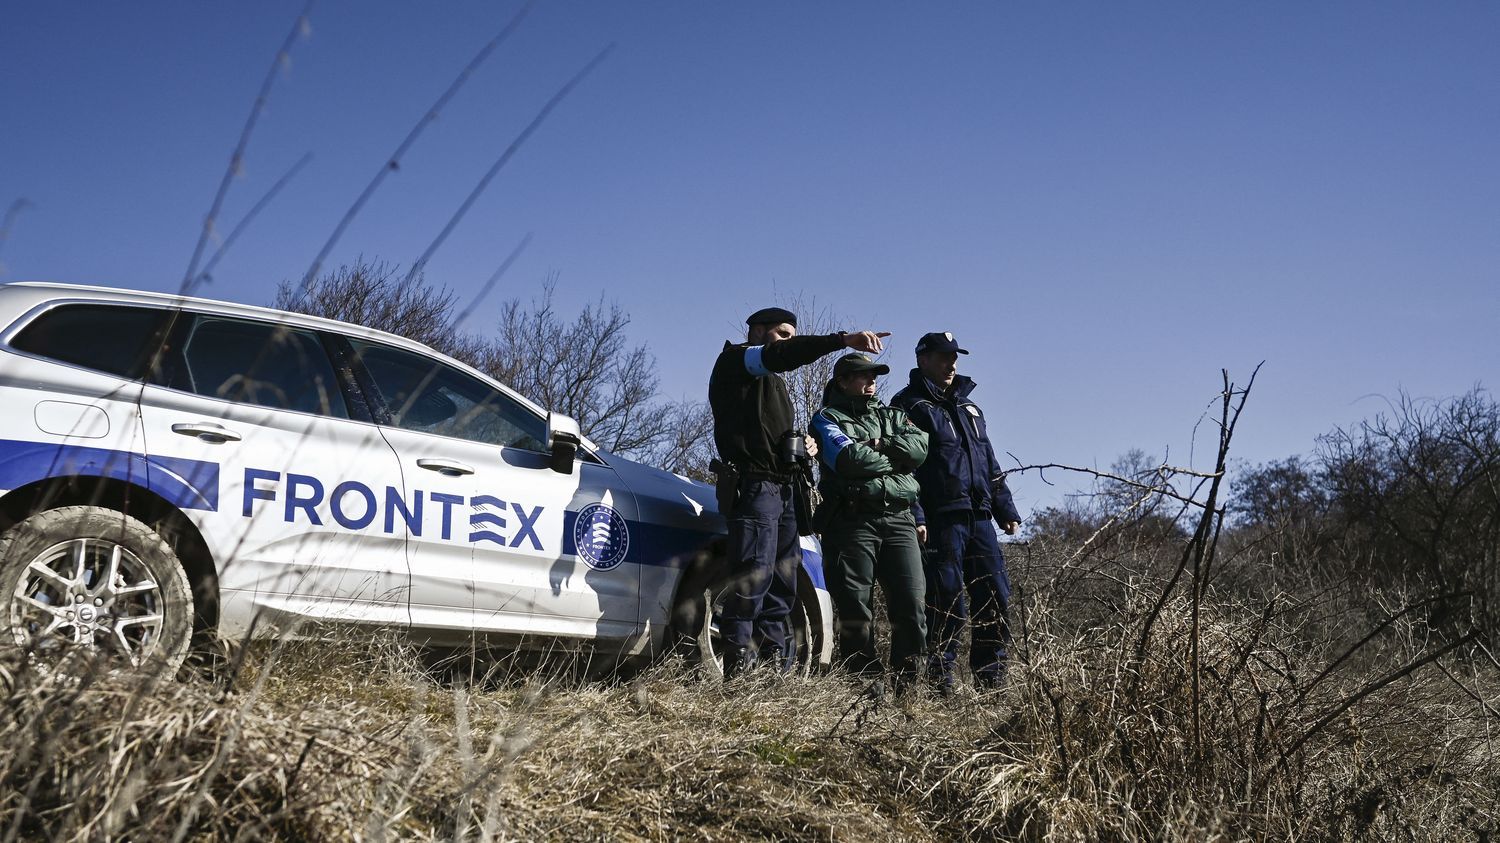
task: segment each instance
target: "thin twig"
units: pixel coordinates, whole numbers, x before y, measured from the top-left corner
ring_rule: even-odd
[[[1163,484],[1150,484],[1112,473],[1089,468],[1056,463],[1022,465],[1006,471],[1006,475],[1028,472],[1034,470],[1038,471],[1044,482],[1048,482],[1042,472],[1049,469],[1055,469],[1088,474],[1101,479],[1111,480],[1133,488],[1151,491],[1201,508],[1203,503],[1180,493]],[[1217,475],[1179,469],[1164,465],[1157,468],[1156,472],[1165,471],[1199,478],[1216,479]]]
[[[401,160],[428,125],[435,121],[449,101],[487,58],[519,25],[532,8],[534,4],[528,1],[489,42],[484,45],[460,72],[450,85],[416,123],[393,153],[382,165],[338,223],[304,275],[295,298],[299,299],[305,295],[327,257],[351,222],[388,174],[399,169]]]
[[[1492,718],[1500,719],[1500,713],[1486,700],[1475,691],[1466,686],[1458,677],[1453,675],[1440,661],[1435,665],[1447,678],[1467,696],[1479,704],[1485,715]]]
[[[297,39],[309,31],[309,16],[316,0],[308,0],[276,54],[256,97],[210,207],[179,290],[185,294],[190,290],[197,275],[198,264],[215,227],[223,203],[233,179],[242,172],[245,151],[259,117],[264,110],[270,91],[278,70],[289,61],[290,51]]]
[[[487,187],[490,182],[509,161],[536,129],[544,122],[546,118],[615,48],[615,44],[611,43],[602,50],[568,81],[546,102],[533,119],[510,144],[470,192],[433,241],[408,270],[408,280],[416,276],[422,269]]]
[[[1335,719],[1364,698],[1405,677],[1426,665],[1478,638],[1478,630],[1471,630],[1468,634],[1451,642],[1438,650],[1366,685],[1337,705],[1303,733],[1280,757],[1280,764],[1284,765],[1310,739]]]
[[[464,324],[474,310],[487,296],[498,282],[502,278],[531,242],[532,234],[528,232],[485,283],[480,290],[453,322],[451,328],[455,330]]]
[[[284,187],[312,158],[312,152],[303,155],[262,197],[236,225],[203,267],[191,284],[183,293],[190,295],[199,285],[211,283],[213,270],[239,236]]]
[[[1293,707],[1299,707],[1315,687],[1334,672],[1342,664],[1396,621],[1417,609],[1438,602],[1467,596],[1472,592],[1462,591],[1435,596],[1410,604],[1395,614],[1389,616],[1358,641],[1352,645],[1341,655],[1326,666],[1311,680],[1303,686],[1292,702]]]
[[[0,248],[4,245],[9,236],[15,220],[23,210],[35,207],[33,203],[23,197],[14,200],[8,208],[3,218],[0,222]]]

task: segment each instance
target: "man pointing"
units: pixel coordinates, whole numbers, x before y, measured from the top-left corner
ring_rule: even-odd
[[[780,374],[811,363],[827,354],[848,348],[878,355],[889,332],[864,332],[798,336],[795,313],[774,307],[757,311],[748,317],[745,343],[726,342],[715,363],[709,385],[709,399],[714,419],[714,435],[720,458],[719,475],[721,510],[728,522],[727,559],[733,581],[720,618],[725,648],[725,679],[741,675],[763,657],[786,670],[797,656],[787,621],[796,598],[796,576],[800,555],[792,482],[798,465],[788,457],[793,451],[816,455],[816,443],[796,429],[792,402]]]

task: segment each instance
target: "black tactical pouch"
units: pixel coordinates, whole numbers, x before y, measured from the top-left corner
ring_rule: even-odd
[[[718,506],[720,514],[726,518],[731,516],[738,500],[740,484],[740,472],[732,465],[713,458],[709,467],[716,475],[715,489]]]
[[[796,477],[792,483],[796,521],[799,535],[804,536],[814,535],[815,530],[811,484],[800,477]]]

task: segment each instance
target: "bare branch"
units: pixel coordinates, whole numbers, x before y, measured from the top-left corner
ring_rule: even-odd
[[[204,220],[203,227],[179,289],[184,295],[193,287],[197,274],[198,263],[214,230],[219,213],[232,181],[242,172],[245,151],[256,124],[267,103],[271,87],[276,77],[277,71],[289,61],[290,52],[297,39],[309,30],[309,16],[316,0],[308,0],[275,56],[259,90],[214,197],[209,211]]]
[[[492,39],[483,46],[460,72],[449,86],[415,124],[393,153],[382,165],[338,223],[302,278],[297,293],[298,297],[313,283],[325,260],[346,229],[387,175],[399,169],[401,160],[428,125],[435,121],[444,107],[497,47],[506,40],[531,10],[533,4],[528,1]]]
[[[511,143],[478,182],[425,251],[411,266],[408,275],[413,276],[424,269],[430,259],[493,179],[548,116],[616,47],[613,43],[608,45],[562,86],[543,106],[533,119]]]

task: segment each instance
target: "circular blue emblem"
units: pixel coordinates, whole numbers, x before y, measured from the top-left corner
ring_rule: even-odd
[[[625,558],[629,545],[629,533],[625,519],[611,507],[602,503],[594,503],[581,509],[572,529],[577,556],[595,570],[609,570],[619,565]]]

